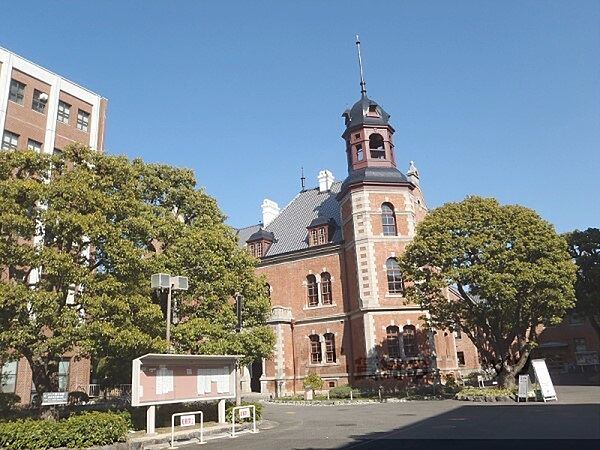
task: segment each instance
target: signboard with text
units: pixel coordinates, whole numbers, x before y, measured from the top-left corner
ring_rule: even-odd
[[[180,426],[191,426],[195,425],[195,415],[191,414],[189,415],[182,415],[180,418]]]
[[[239,411],[239,417],[240,419],[249,418],[251,417],[250,412],[250,408],[241,408],[237,411]]]
[[[518,400],[522,399],[523,398],[524,398],[526,402],[528,398],[529,382],[529,375],[520,375],[519,377],[518,392]]]
[[[132,406],[145,406],[196,401],[235,398],[236,392],[236,366],[239,356],[219,355],[186,355],[164,354],[148,354],[134,360],[132,364]]]
[[[531,361],[531,362],[535,372],[536,378],[540,386],[542,396],[544,401],[551,400],[557,400],[557,396],[544,359],[535,359]]]
[[[41,406],[55,405],[64,405],[68,403],[68,392],[44,392],[42,395],[42,401]]]

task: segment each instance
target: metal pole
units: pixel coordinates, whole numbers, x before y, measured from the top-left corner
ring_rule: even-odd
[[[171,305],[172,289],[172,285],[173,284],[169,283],[169,286],[167,298],[167,315],[166,334],[166,338],[169,354],[171,351],[170,327],[171,323]]]
[[[236,406],[241,406],[242,383],[243,371],[243,367],[239,360],[237,362],[237,373],[236,380],[237,384],[236,395]],[[236,305],[237,323],[236,332],[240,333],[242,329],[242,318],[243,296],[239,293],[235,293],[236,301]]]

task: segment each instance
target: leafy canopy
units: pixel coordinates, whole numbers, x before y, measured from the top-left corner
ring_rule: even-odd
[[[246,354],[249,361],[269,354],[273,344],[272,333],[265,324],[270,308],[263,281],[254,276],[255,260],[238,246],[233,232],[225,223],[214,199],[197,189],[193,173],[189,170],[97,153],[83,146],[73,146],[52,157],[30,151],[0,152],[0,265],[3,269],[0,285],[0,360],[24,356],[30,363],[38,392],[56,388],[58,361],[64,353],[127,360],[149,351],[164,351],[166,296],[152,291],[149,282],[151,274],[161,272],[190,277],[190,291],[174,296],[179,324],[174,326],[175,348],[181,352]],[[237,336],[234,332],[236,320],[232,296],[236,291],[245,295],[244,332]]]
[[[575,290],[577,301],[575,310],[587,317],[600,338],[600,229],[596,228],[589,228],[584,231],[576,230],[565,235],[568,242],[569,252],[577,265],[577,280],[575,286]]]
[[[403,259],[405,278],[413,284],[408,290],[408,298],[419,303],[430,312],[429,322],[432,327],[445,329],[458,326],[466,333],[486,359],[496,365],[497,371],[511,371],[511,366],[528,356],[539,325],[557,323],[574,301],[573,285],[575,278],[575,267],[570,258],[564,239],[557,235],[552,226],[540,218],[533,210],[517,205],[502,206],[493,198],[467,197],[463,202],[446,204],[432,211],[418,227],[415,239],[408,247]]]

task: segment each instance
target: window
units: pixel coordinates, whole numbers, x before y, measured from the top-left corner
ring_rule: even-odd
[[[326,244],[328,240],[328,231],[326,225],[321,227],[315,228],[310,229],[309,236],[309,240],[310,246],[314,246],[319,245]]]
[[[376,159],[385,159],[385,155],[384,140],[382,136],[377,133],[372,133],[369,138],[369,146],[371,158]]]
[[[32,139],[28,139],[28,143],[27,146],[28,150],[33,150],[37,152],[41,152],[41,150],[42,144]]]
[[[364,159],[364,152],[362,146],[362,145],[358,144],[360,145],[356,145],[356,155],[357,161],[363,161]]]
[[[84,111],[80,110],[78,110],[76,127],[81,130],[85,132],[89,131],[88,130],[89,120],[90,114]]]
[[[335,341],[335,337],[333,333],[327,333],[324,335],[325,347],[325,357],[326,355],[325,362],[328,363],[336,363]]]
[[[321,350],[321,343],[318,335],[309,335],[310,343],[310,358],[311,364],[317,364],[321,363],[322,359]]]
[[[388,354],[388,358],[400,358],[401,356],[400,350],[399,327],[397,326],[388,326],[386,329],[386,339]]]
[[[40,91],[34,88],[34,92],[32,102],[32,109],[40,113],[44,113],[47,104],[48,96],[47,94]]]
[[[332,305],[331,277],[328,272],[325,272],[321,274],[321,297],[323,305]]]
[[[461,330],[459,325],[456,325],[454,329],[454,334],[456,339],[461,339],[462,337],[462,335]]]
[[[386,266],[388,286],[388,292],[391,294],[402,294],[404,289],[400,268],[398,263],[395,258],[389,258],[386,262]]]
[[[265,283],[265,295],[269,298],[271,298],[271,285],[269,283]]]
[[[262,242],[258,242],[250,244],[250,251],[252,255],[253,256],[259,258],[263,256],[263,247]]]
[[[575,353],[581,352],[585,352],[587,351],[587,347],[586,342],[584,338],[575,338],[574,341]]]
[[[308,303],[308,307],[313,307],[318,305],[318,290],[317,281],[315,276],[311,274],[307,276],[307,281]]]
[[[26,85],[16,80],[12,79],[11,80],[9,95],[9,100],[10,100],[18,104],[23,105],[24,101],[24,90]]]
[[[2,144],[2,150],[17,150],[18,145],[18,141],[19,135],[16,134],[5,130],[3,135]]]
[[[397,236],[397,231],[395,213],[393,205],[390,203],[383,203],[381,207],[382,213],[382,224],[383,232],[384,236]]]
[[[58,392],[64,392],[68,391],[69,379],[69,375],[70,359],[63,359],[59,361],[58,374]]]
[[[334,381],[328,381],[328,387],[331,388],[335,388],[336,386],[336,382]]]
[[[415,330],[415,325],[407,325],[403,327],[403,341],[404,353],[406,357],[413,357],[417,355],[416,341]]]
[[[71,105],[68,104],[62,101],[59,101],[58,108],[57,120],[60,122],[67,124],[69,123],[70,109]]]
[[[15,393],[16,387],[17,366],[18,362],[16,361],[10,361],[12,362],[7,362],[0,366],[0,393]]]
[[[459,366],[463,366],[465,365],[465,361],[464,352],[460,351],[458,352],[457,353],[457,358],[458,364]]]

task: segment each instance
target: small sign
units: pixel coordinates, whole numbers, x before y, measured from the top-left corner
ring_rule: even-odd
[[[240,408],[239,411],[239,418],[242,419],[246,418],[250,418],[250,408]]]
[[[518,392],[518,399],[524,398],[526,402],[528,398],[529,382],[529,376],[527,375],[520,375],[519,377]]]
[[[191,426],[195,425],[195,415],[191,414],[193,415],[185,415],[181,416],[180,421],[180,425],[183,426]]]
[[[42,394],[42,406],[53,405],[68,404],[68,392],[46,392]]]
[[[557,400],[557,396],[544,359],[532,359],[532,365],[534,369],[537,380],[540,385],[542,396],[545,403],[548,400]]]

